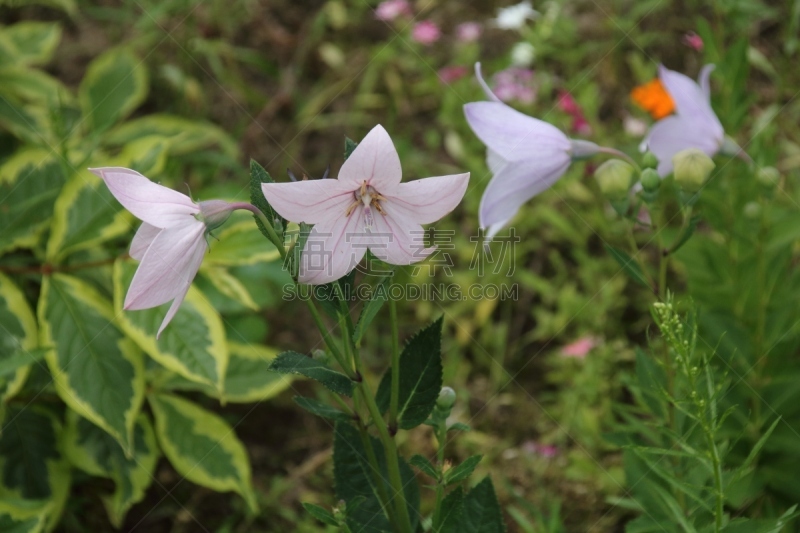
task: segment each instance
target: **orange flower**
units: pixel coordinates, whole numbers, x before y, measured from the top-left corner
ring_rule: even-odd
[[[633,101],[639,106],[651,114],[654,119],[659,120],[671,114],[675,111],[675,105],[673,100],[663,85],[660,79],[656,78],[645,84],[635,87],[630,93]]]

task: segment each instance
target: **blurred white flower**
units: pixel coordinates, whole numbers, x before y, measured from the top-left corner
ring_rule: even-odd
[[[532,65],[535,59],[535,49],[533,45],[527,42],[519,42],[512,47],[511,54],[511,61],[514,66],[524,67],[528,67]]]
[[[520,29],[525,26],[528,20],[533,20],[539,16],[539,12],[533,9],[530,1],[526,0],[518,4],[504,8],[500,8],[496,18],[492,21],[495,26],[501,29]]]
[[[628,114],[623,120],[623,126],[625,133],[633,137],[640,138],[644,136],[647,131],[648,126],[644,121]]]

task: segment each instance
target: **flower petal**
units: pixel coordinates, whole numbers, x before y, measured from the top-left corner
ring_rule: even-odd
[[[141,224],[141,225],[134,236],[130,246],[129,255],[133,258],[140,261],[153,241],[162,230],[145,222]]]
[[[364,256],[367,249],[367,243],[364,237],[363,205],[359,205],[353,211],[349,217],[340,216],[335,219],[328,219],[314,226],[308,237],[301,255],[298,282],[315,285],[328,283],[342,277],[355,268]]]
[[[539,154],[551,156],[568,151],[571,145],[566,135],[554,126],[543,121],[525,115],[504,104],[496,102],[474,102],[464,105],[464,111],[469,125],[482,142],[501,157],[509,161],[517,161]]]
[[[384,194],[387,200],[382,206],[390,204],[396,217],[403,217],[417,224],[428,224],[440,219],[450,212],[459,204],[465,193],[469,180],[469,173],[426,178],[400,184],[388,193]]]
[[[183,302],[191,286],[191,281],[198,271],[203,259],[205,249],[200,253],[193,254],[189,263],[186,268],[186,272],[192,272],[189,282],[184,284],[181,289],[175,296],[170,307],[167,312],[155,337],[158,339],[163,331],[167,326],[175,315]]]
[[[402,176],[400,160],[389,135],[381,125],[377,125],[365,137],[341,167],[338,177],[338,181],[358,187],[365,181],[379,191],[392,187],[400,183]]]
[[[369,249],[375,257],[387,263],[397,265],[408,265],[423,260],[435,251],[435,247],[425,248],[424,241],[425,233],[421,225],[397,209],[397,203],[387,203],[383,208],[385,214],[375,213],[373,217],[373,227],[370,232]]]
[[[710,105],[708,94],[708,76],[711,72],[705,68],[701,74],[701,82],[706,86],[703,88],[690,78],[680,73],[666,69],[663,65],[659,67],[659,77],[675,103],[677,115],[690,119],[708,135],[721,142],[724,134],[722,126]]]
[[[185,223],[187,217],[199,213],[199,208],[188,196],[153,182],[144,176],[133,170],[120,167],[104,167],[89,170],[104,180],[110,191],[121,204],[136,217],[156,227],[165,228]]]
[[[571,161],[569,156],[565,153],[558,157],[554,157],[549,159],[531,158],[524,161],[508,163],[493,178],[486,189],[481,200],[480,211],[480,224],[482,228],[487,228],[507,221],[514,216],[520,206],[536,195],[550,187],[562,176],[569,166]],[[493,231],[497,232],[499,228],[492,227]]]
[[[266,199],[276,212],[289,221],[316,224],[338,217],[343,217],[349,205],[355,201],[353,194],[355,188],[351,185],[332,179],[319,179],[282,183],[262,183],[262,190]]]
[[[711,74],[715,68],[715,64],[707,64],[702,68],[698,77],[698,82],[700,87],[706,98],[710,102],[710,86],[709,79]]]
[[[687,117],[676,115],[661,120],[653,125],[646,140],[648,149],[660,160],[657,170],[660,176],[664,177],[672,172],[672,157],[680,151],[689,148],[698,148],[711,157],[719,151],[721,141],[715,139],[707,124],[696,117]]]
[[[124,305],[125,309],[134,310],[155,307],[174,299],[190,284],[195,276],[207,247],[204,236],[205,226],[202,222],[194,221],[182,226],[164,229],[159,233],[145,253],[128,290]]]

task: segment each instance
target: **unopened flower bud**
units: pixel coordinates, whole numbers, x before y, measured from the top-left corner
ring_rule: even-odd
[[[649,193],[653,193],[657,191],[661,184],[661,179],[656,170],[652,168],[647,168],[642,171],[641,177],[641,183],[644,191]]]
[[[764,167],[759,169],[756,176],[758,181],[764,186],[768,188],[772,188],[776,186],[779,182],[781,177],[779,171],[774,167]]]
[[[673,156],[674,176],[675,180],[684,191],[690,193],[695,193],[700,190],[710,175],[715,166],[713,160],[701,150],[694,148],[690,148],[681,151]]]
[[[443,387],[440,392],[438,397],[436,401],[436,405],[439,409],[446,410],[451,409],[454,404],[456,400],[456,393],[452,388],[448,387]]]
[[[630,164],[618,159],[611,159],[599,166],[595,172],[595,178],[597,179],[600,190],[607,198],[614,200],[624,198],[627,194],[632,184],[635,170]]]
[[[207,231],[211,231],[219,227],[225,223],[233,211],[236,207],[231,203],[221,200],[211,200],[198,203],[200,211],[196,216],[201,221],[205,223]]]
[[[658,165],[658,159],[653,153],[648,151],[644,155],[642,159],[642,168],[656,168]]]
[[[760,218],[761,214],[761,206],[758,202],[752,201],[747,203],[744,207],[743,211],[745,216],[750,219],[754,220]]]
[[[527,42],[519,42],[512,47],[511,54],[511,61],[514,66],[529,67],[535,61],[535,50],[534,46]]]

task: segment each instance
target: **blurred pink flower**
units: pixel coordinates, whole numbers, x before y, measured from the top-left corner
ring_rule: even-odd
[[[448,84],[452,83],[466,76],[469,71],[469,67],[458,65],[442,67],[438,72],[438,76],[443,83]]]
[[[434,22],[426,20],[427,21],[422,21],[416,24],[412,30],[411,35],[412,40],[427,46],[434,43],[439,40],[441,33],[440,29]]]
[[[386,0],[379,4],[375,10],[375,18],[379,20],[390,21],[395,19],[400,16],[412,16],[411,6],[407,0]]]
[[[683,44],[699,52],[703,51],[704,45],[702,38],[694,32],[691,31],[683,35],[682,42]]]
[[[591,135],[592,129],[585,117],[580,106],[571,94],[567,91],[561,90],[558,97],[557,107],[572,117],[571,132],[583,135]]]
[[[517,101],[524,104],[532,104],[536,99],[536,93],[533,83],[533,70],[516,67],[511,67],[495,74],[493,78],[494,84],[493,92],[502,102]]]
[[[567,345],[562,348],[561,355],[565,357],[569,357],[581,359],[585,358],[588,353],[597,345],[597,341],[595,338],[587,336],[582,338]]]
[[[549,459],[554,457],[559,454],[559,449],[554,445],[540,444],[533,441],[528,441],[523,444],[522,449],[527,453],[533,455],[538,455],[544,458],[548,458]]]
[[[578,134],[587,136],[592,133],[592,129],[590,125],[583,115],[582,114],[573,116],[573,120],[571,128],[571,131]]]
[[[476,22],[467,22],[457,25],[456,31],[457,39],[462,42],[472,42],[478,40],[482,33],[482,26]]]

